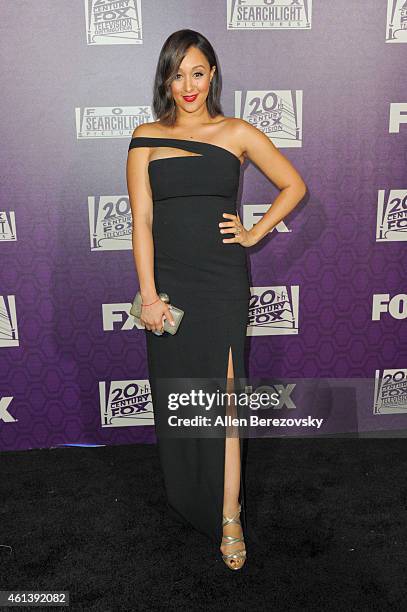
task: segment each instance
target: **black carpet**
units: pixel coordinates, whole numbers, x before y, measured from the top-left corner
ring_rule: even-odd
[[[248,560],[241,571],[230,571],[223,562],[218,548],[202,535],[168,515],[156,445],[135,445],[92,448],[67,448],[1,453],[0,558],[1,590],[65,590],[70,592],[70,610],[103,611],[166,610],[405,610],[407,599],[406,509],[407,501],[407,445],[404,439],[277,439],[249,440],[247,475],[247,511],[255,531],[263,539],[260,544],[247,547]],[[8,607],[3,610],[29,609]]]

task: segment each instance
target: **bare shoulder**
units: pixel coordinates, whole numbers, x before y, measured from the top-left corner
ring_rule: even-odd
[[[246,151],[250,143],[261,144],[269,143],[271,142],[264,132],[247,121],[240,118],[236,118],[234,125],[234,133],[235,137],[244,151]]]
[[[242,120],[238,118],[232,117],[227,117],[225,116],[221,122],[218,122],[223,124],[223,130],[225,131],[225,135],[226,135],[233,139],[237,135],[239,128],[240,123]]]
[[[231,151],[233,150],[236,156],[241,157],[244,153],[244,148],[241,143],[242,142],[242,138],[240,134],[240,125],[242,120],[238,118],[224,116],[222,120],[218,122],[220,124],[220,128],[218,128],[218,133],[221,137],[220,140],[225,148],[229,148]],[[241,162],[245,161],[242,157]]]
[[[239,156],[247,157],[250,151],[259,146],[270,146],[270,139],[259,129],[254,126],[244,119],[232,117],[225,117],[225,126],[227,135],[227,139],[231,146],[235,146],[239,151]]]
[[[132,134],[132,138],[143,137],[155,137],[159,135],[159,131],[161,127],[158,121],[153,122],[149,122],[143,123],[136,127]]]

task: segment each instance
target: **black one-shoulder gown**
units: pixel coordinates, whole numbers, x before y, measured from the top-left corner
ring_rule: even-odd
[[[223,216],[224,212],[235,214],[241,164],[237,156],[224,147],[199,141],[154,137],[137,137],[130,140],[129,151],[136,147],[162,147],[162,157],[150,161],[148,170],[153,200],[154,274],[157,291],[168,292],[171,303],[186,311],[176,334],[158,336],[146,330],[147,354],[155,424],[169,417],[168,405],[160,393],[160,379],[215,378],[226,380],[229,352],[231,346],[235,379],[246,379],[244,355],[250,294],[246,250],[240,243],[222,243],[223,238],[234,237],[233,233],[220,233],[219,222],[231,220]],[[157,433],[158,447],[169,507],[173,512],[219,545],[222,537],[222,520],[224,481],[225,437],[170,437]],[[242,506],[240,518],[247,539],[247,521],[244,484],[246,438],[240,438],[241,464],[241,483],[239,500]]]

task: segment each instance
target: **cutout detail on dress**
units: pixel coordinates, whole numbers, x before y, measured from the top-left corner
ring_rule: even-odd
[[[164,147],[180,149],[184,151],[196,151],[200,149],[208,152],[212,151],[213,153],[222,154],[234,160],[241,167],[244,162],[234,153],[225,147],[212,143],[195,140],[190,140],[175,138],[153,137],[146,137],[138,136],[132,138],[129,145],[129,152],[132,148],[139,147],[157,148]],[[159,141],[169,143],[167,144],[158,144]],[[203,156],[206,154],[204,153],[192,156]],[[157,144],[151,144],[151,140],[157,142]],[[170,158],[161,158],[164,159],[171,159]],[[189,155],[184,156],[189,158]],[[178,157],[185,157],[183,156],[175,156]]]
[[[166,159],[174,159],[190,157],[203,157],[202,153],[196,153],[176,148],[169,146],[168,147],[164,146],[154,147],[154,154],[158,149],[163,149],[170,152],[171,154],[171,150],[174,150],[176,154],[162,155],[159,157],[154,157],[149,159],[149,163]]]

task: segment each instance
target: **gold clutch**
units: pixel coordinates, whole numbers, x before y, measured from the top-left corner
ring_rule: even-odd
[[[168,303],[170,302],[168,294],[160,292],[159,296],[162,301],[169,304],[169,305],[169,308],[174,319],[175,324],[176,325],[172,326],[169,321],[165,318],[163,327],[164,331],[170,334],[174,335],[177,331],[184,314],[183,310]],[[140,291],[138,291],[133,301],[133,303],[130,309],[130,314],[140,321],[141,312],[142,308],[142,300]],[[156,335],[162,335],[163,332],[158,332],[154,331],[153,333]]]

